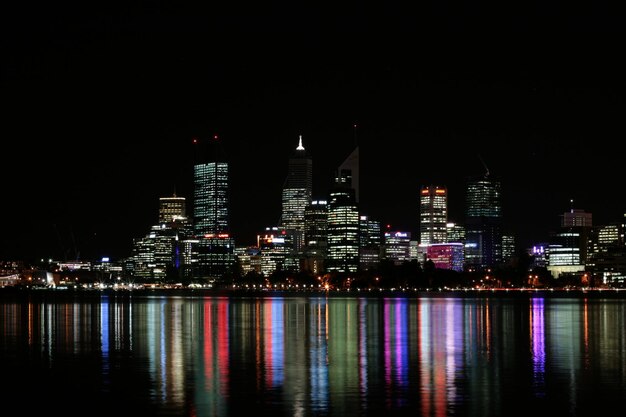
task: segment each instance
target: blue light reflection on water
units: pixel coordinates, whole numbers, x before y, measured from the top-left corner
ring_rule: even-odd
[[[205,298],[119,298],[111,296],[94,301],[3,303],[0,310],[11,322],[5,322],[0,333],[0,364],[10,372],[27,366],[35,377],[33,389],[52,373],[61,387],[71,385],[78,395],[118,402],[133,401],[135,409],[145,408],[160,416],[241,416],[250,405],[261,413],[296,415],[354,415],[407,414],[425,416],[468,415],[482,416],[544,414],[553,406],[572,416],[592,415],[598,400],[608,407],[626,394],[625,301],[619,300],[553,299],[534,296],[527,299],[469,298],[341,298],[337,297]],[[22,355],[14,353],[23,344],[31,347]],[[99,366],[90,371],[93,356]],[[3,384],[6,393],[13,387]],[[85,384],[73,382],[81,377]]]

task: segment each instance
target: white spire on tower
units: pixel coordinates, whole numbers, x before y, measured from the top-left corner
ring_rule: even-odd
[[[302,135],[299,135],[299,144],[296,150],[301,151],[305,150],[304,146],[303,148],[302,139]]]

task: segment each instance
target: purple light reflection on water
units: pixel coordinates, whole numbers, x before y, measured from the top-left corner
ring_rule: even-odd
[[[533,373],[533,391],[537,397],[543,397],[546,395],[545,388],[545,361],[546,357],[545,352],[544,310],[544,298],[533,298],[531,302],[531,308],[530,313],[532,353]]]

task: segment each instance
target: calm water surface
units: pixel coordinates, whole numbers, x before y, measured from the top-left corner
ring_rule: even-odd
[[[29,295],[0,298],[0,398],[6,415],[118,416],[123,415],[164,416],[358,416],[401,415],[424,416],[623,416],[626,393],[626,299],[528,297],[417,297],[411,298],[267,297],[79,296]]]

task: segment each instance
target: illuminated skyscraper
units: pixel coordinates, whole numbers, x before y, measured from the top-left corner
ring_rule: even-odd
[[[502,217],[501,194],[501,185],[500,181],[491,177],[488,171],[484,176],[468,179],[466,191],[466,264],[471,267],[480,268],[491,268],[502,261]]]
[[[303,270],[316,274],[322,274],[325,270],[325,261],[327,249],[328,219],[328,205],[326,200],[314,200],[309,204],[305,210],[305,231],[304,235],[305,241],[304,259]]]
[[[140,239],[135,239],[133,249],[134,274],[138,277],[160,280],[165,278],[174,279],[182,278],[186,274],[186,269],[179,269],[184,266],[185,250],[184,241],[191,236],[189,222],[185,214],[185,198],[173,196],[175,197],[163,197],[159,199],[159,224],[152,226],[148,235]]]
[[[420,243],[425,245],[447,243],[447,192],[446,187],[431,185],[429,186],[422,186],[420,193]]]
[[[159,224],[172,222],[178,219],[186,217],[186,199],[183,197],[177,197],[175,194],[171,197],[161,197],[159,200]]]
[[[306,152],[302,142],[302,136],[299,136],[299,143],[293,156],[289,159],[288,168],[288,172],[282,192],[282,206],[281,225],[288,235],[292,236],[293,248],[296,253],[300,252],[304,245],[304,229],[305,225],[304,215],[306,207],[311,203],[312,187],[312,160]]]
[[[359,253],[359,262],[361,270],[368,270],[378,268],[380,262],[381,248],[381,241],[382,239],[380,222],[372,219],[365,215],[361,215],[359,225],[359,244],[360,248]]]
[[[354,189],[339,181],[331,191],[328,207],[327,264],[327,271],[348,272],[356,272],[359,266],[359,216],[357,204],[355,198]]]
[[[194,166],[194,204],[193,227],[195,236],[198,241],[196,255],[197,259],[194,268],[194,278],[212,281],[221,279],[229,271],[234,262],[234,242],[229,233],[229,166],[222,149],[219,139],[215,136],[209,143],[196,143],[198,160]]]

